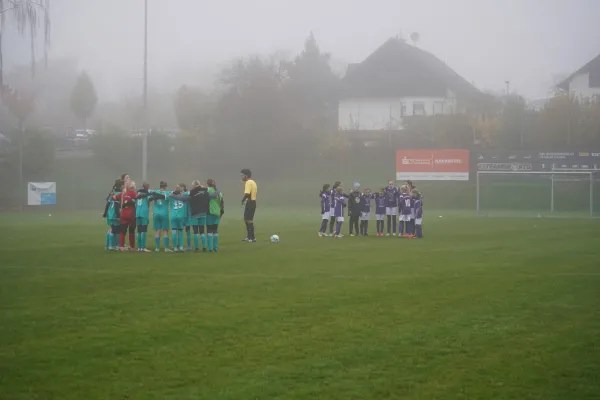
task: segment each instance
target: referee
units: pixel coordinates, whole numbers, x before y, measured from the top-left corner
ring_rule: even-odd
[[[247,232],[247,237],[243,241],[252,243],[256,242],[254,226],[254,218],[256,207],[257,185],[255,181],[251,179],[252,175],[251,171],[248,169],[242,169],[241,172],[242,176],[242,180],[245,184],[244,196],[241,202],[242,206],[245,204],[244,216]]]

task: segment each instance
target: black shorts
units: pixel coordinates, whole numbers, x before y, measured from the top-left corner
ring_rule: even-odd
[[[244,220],[249,221],[253,220],[254,218],[255,213],[256,209],[256,200],[248,200],[246,203],[244,213]]]

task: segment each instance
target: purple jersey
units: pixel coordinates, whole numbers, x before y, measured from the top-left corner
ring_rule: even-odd
[[[334,197],[334,201],[333,205],[334,211],[334,217],[343,217],[344,215],[344,211],[343,211],[346,204],[346,202],[345,198],[343,194],[336,194]]]
[[[386,203],[386,207],[397,207],[398,205],[398,190],[396,187],[392,186],[392,187],[389,186],[385,188]]]
[[[331,196],[329,192],[321,192],[321,214],[325,213],[330,211],[331,205]]]
[[[422,200],[420,198],[416,198],[418,199],[415,199],[414,204],[415,218],[418,219],[422,218],[423,216]]]
[[[413,208],[413,200],[412,200],[410,195],[406,194],[400,194],[399,197],[399,202],[400,214],[403,215],[411,215],[411,208]]]
[[[367,194],[363,193],[361,197],[361,212],[366,213],[370,213],[371,209],[371,200],[374,196],[371,194]]]
[[[375,194],[374,197],[375,201],[376,211],[375,211],[377,215],[382,215],[386,214],[386,206],[387,202],[385,194]]]

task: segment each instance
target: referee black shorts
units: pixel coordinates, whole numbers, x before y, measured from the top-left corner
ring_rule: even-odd
[[[256,200],[248,200],[246,203],[244,213],[244,220],[248,221],[252,221],[254,218],[255,213],[256,209]]]

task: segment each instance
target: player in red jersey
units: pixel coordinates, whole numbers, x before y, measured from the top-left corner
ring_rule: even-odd
[[[136,248],[135,243],[136,215],[135,200],[137,197],[135,182],[129,181],[125,183],[126,186],[124,191],[113,198],[121,203],[121,209],[120,222],[121,226],[120,233],[120,251],[125,251],[125,235],[129,230],[129,237],[130,251],[135,251]]]

